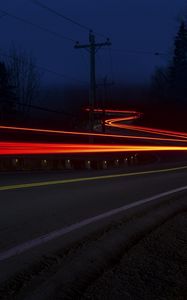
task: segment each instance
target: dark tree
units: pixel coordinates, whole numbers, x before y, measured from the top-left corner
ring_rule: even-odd
[[[23,116],[28,113],[30,106],[37,97],[39,89],[40,81],[40,75],[35,64],[34,60],[32,56],[27,54],[25,51],[19,50],[15,47],[12,47],[10,51],[10,57],[7,64],[10,74],[11,83],[15,88],[17,98],[19,103],[18,107],[19,111]]]
[[[179,30],[176,36],[174,46],[174,54],[171,66],[170,67],[170,76],[171,94],[174,96],[176,100],[185,100],[187,97],[187,28],[184,22],[181,22],[181,26],[180,24]]]
[[[174,45],[174,51],[173,56],[170,63],[167,67],[157,69],[153,77],[152,85],[152,89],[154,96],[162,101],[165,100],[171,104],[180,104],[187,99],[187,28],[184,22],[181,22],[179,29],[175,38]]]
[[[1,62],[0,63],[0,120],[5,119],[6,119],[7,116],[11,114],[15,111],[15,96],[14,92],[13,87],[9,84],[10,80],[9,74],[5,65],[5,63]]]

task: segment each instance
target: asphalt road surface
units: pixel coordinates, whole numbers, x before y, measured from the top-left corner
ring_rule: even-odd
[[[98,215],[116,208],[171,190],[187,185],[187,168],[182,168],[186,165],[180,164],[162,165],[142,167],[128,170],[114,171],[80,173],[76,174],[70,172],[66,174],[54,173],[39,173],[1,174],[0,189],[0,251],[2,252],[17,245],[40,236]],[[167,172],[157,172],[162,169]],[[180,167],[173,171],[173,167]],[[41,183],[45,186],[36,186]],[[116,174],[122,174],[121,178]],[[108,178],[107,175],[115,175]],[[87,182],[87,178],[93,178]],[[30,185],[24,185],[30,182]],[[74,182],[70,181],[74,178]],[[2,189],[7,188],[7,190]]]
[[[133,167],[128,169],[103,171],[79,172],[75,173],[71,172],[62,173],[58,172],[5,173],[0,175],[0,264],[2,272],[0,274],[0,282],[12,274],[23,264],[26,264],[25,256],[32,252],[32,259],[40,254],[40,248],[43,247],[41,252],[43,256],[48,250],[52,246],[58,247],[59,240],[65,239],[65,244],[73,232],[77,230],[76,225],[103,214],[103,218],[106,219],[105,213],[110,212],[122,207],[126,207],[138,201],[147,199],[151,197],[165,193],[169,191],[182,188],[187,189],[187,162],[173,163],[158,163],[154,165]],[[45,240],[44,235],[50,235],[50,241]],[[67,228],[66,236],[62,229]],[[56,231],[61,232],[61,235],[55,235]],[[152,201],[158,201],[155,197]],[[39,239],[40,243],[36,244]]]

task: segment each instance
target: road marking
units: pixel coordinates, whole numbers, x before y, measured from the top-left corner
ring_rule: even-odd
[[[176,171],[183,170],[187,169],[187,166],[182,166],[184,167],[179,167],[173,168],[163,169],[148,171],[141,172],[127,173],[118,174],[108,175],[99,176],[91,177],[80,178],[68,179],[52,181],[40,182],[28,183],[22,184],[10,185],[0,186],[0,191],[5,191],[9,190],[22,189],[28,188],[39,187],[54,185],[59,185],[73,183],[89,181],[93,181],[107,179],[111,179],[123,177],[138,176],[151,174],[162,173],[172,172]]]
[[[123,212],[131,208],[137,207],[143,204],[154,201],[167,196],[180,192],[187,190],[187,186],[183,186],[183,187],[178,188],[164,192],[148,198],[134,202],[135,203],[128,204],[123,206],[98,215],[84,220],[66,227],[51,232],[45,235],[43,235],[37,238],[33,239],[21,244],[9,249],[9,250],[2,252],[0,252],[0,261],[3,261],[17,255],[19,255],[38,246],[40,246],[48,242],[63,236],[74,231],[82,228],[88,225],[115,215],[121,212]]]

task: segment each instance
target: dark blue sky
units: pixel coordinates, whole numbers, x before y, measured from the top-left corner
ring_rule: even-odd
[[[62,0],[41,0],[41,2],[70,17],[111,39],[112,43],[111,51],[107,48],[99,51],[97,55],[97,75],[98,81],[106,75],[117,82],[132,83],[139,83],[148,82],[156,66],[164,65],[168,60],[168,56],[158,57],[148,53],[133,53],[133,51],[153,52],[157,51],[171,54],[172,50],[172,43],[180,20],[187,10],[186,0]],[[53,36],[42,31],[13,19],[8,16],[5,16],[0,19],[0,32],[1,40],[0,49],[7,52],[11,42],[33,54],[37,61],[37,64],[66,75],[75,78],[88,82],[89,78],[89,66],[88,53],[84,50],[75,50],[73,42]],[[88,40],[88,32],[52,14],[33,4],[31,0],[1,0],[0,5],[0,9],[8,10],[8,12],[36,23],[61,34],[85,44]],[[74,83],[73,79],[67,78],[64,79],[54,75],[45,73],[43,76],[43,81],[55,83],[59,84]],[[104,41],[105,37],[97,36],[97,42]]]

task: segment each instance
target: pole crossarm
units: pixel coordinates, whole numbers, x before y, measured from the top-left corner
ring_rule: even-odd
[[[78,42],[77,41],[74,47],[76,49],[88,49],[88,50],[90,54],[90,84],[89,103],[90,110],[89,113],[89,126],[91,131],[93,131],[94,123],[94,107],[96,99],[96,65],[95,60],[96,54],[96,50],[98,50],[102,47],[109,46],[111,46],[111,43],[109,39],[107,38],[106,42],[100,43],[96,43],[95,40],[95,36],[92,30],[90,30],[89,35],[89,44],[81,44]]]
[[[103,43],[98,43],[90,44],[80,45],[79,42],[76,43],[74,47],[76,49],[91,48],[91,46],[94,46],[96,48],[100,48],[106,46],[111,46],[112,44],[109,40]]]

